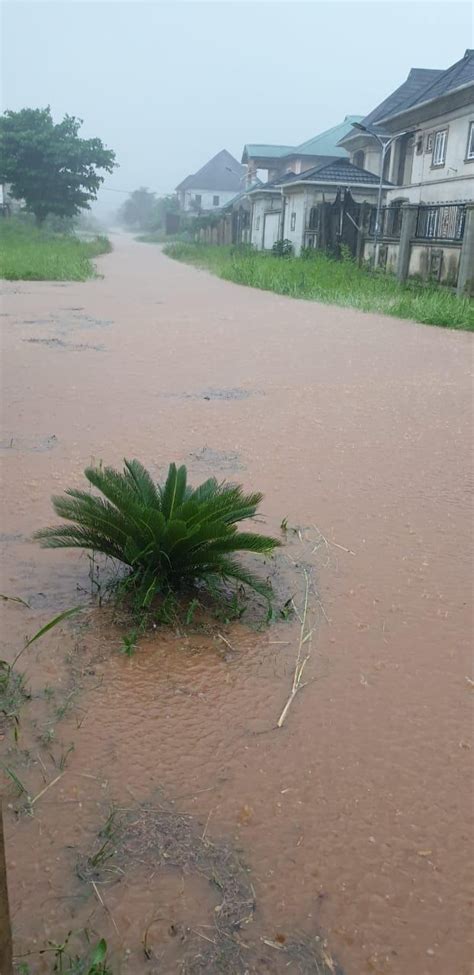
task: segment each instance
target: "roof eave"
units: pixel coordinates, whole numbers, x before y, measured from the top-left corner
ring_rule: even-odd
[[[471,81],[457,87],[444,92],[422,102],[418,102],[410,106],[406,107],[402,110],[391,115],[385,116],[377,121],[374,125],[378,126],[385,122],[391,122],[396,119],[408,114],[424,108],[436,102],[459,93],[471,87],[474,88],[474,81]]]
[[[308,186],[317,186],[324,185],[336,187],[345,186],[349,188],[354,187],[367,189],[368,188],[378,189],[379,183],[357,183],[353,181],[347,182],[343,180],[298,180],[298,181],[282,184],[281,188],[284,189],[287,187],[299,186],[303,185]],[[387,182],[383,182],[381,187],[386,189],[393,188],[394,184]]]

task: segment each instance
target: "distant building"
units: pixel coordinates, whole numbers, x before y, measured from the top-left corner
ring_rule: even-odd
[[[362,120],[361,115],[347,115],[342,122],[296,146],[256,144],[245,144],[241,162],[247,165],[247,186],[254,184],[258,171],[265,171],[267,181],[272,182],[289,173],[301,173],[323,163],[332,161],[336,158],[348,158],[348,151],[340,145],[340,140],[350,132],[354,123]]]
[[[235,197],[242,189],[247,169],[237,161],[227,150],[223,149],[210,160],[196,173],[188,176],[176,187],[181,209],[188,213],[207,213],[219,209]]]

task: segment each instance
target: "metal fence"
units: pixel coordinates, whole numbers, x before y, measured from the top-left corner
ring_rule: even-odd
[[[400,239],[402,216],[402,208],[400,204],[390,204],[382,207],[380,211],[379,231],[378,236],[382,238],[388,237],[394,239]],[[371,208],[369,224],[369,236],[373,236],[375,232],[377,213],[376,207]]]
[[[418,208],[418,212],[415,233],[415,238],[441,240],[459,242],[463,240],[466,208],[464,204],[443,204],[445,205],[427,206],[423,205]]]

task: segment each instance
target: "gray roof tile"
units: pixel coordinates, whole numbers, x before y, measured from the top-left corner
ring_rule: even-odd
[[[238,192],[242,187],[241,177],[245,175],[246,170],[227,150],[223,149],[218,153],[196,173],[188,176],[176,187],[176,191],[192,189],[231,191]]]

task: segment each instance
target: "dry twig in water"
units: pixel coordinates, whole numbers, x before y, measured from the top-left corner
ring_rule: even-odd
[[[300,622],[300,633],[291,692],[283,710],[277,723],[277,727],[281,728],[285,720],[292,703],[299,690],[306,685],[302,681],[303,672],[311,653],[311,643],[313,630],[307,628],[308,605],[309,600],[310,580],[307,569],[303,567],[303,572],[305,580],[305,589],[303,607],[301,614],[293,603],[295,612]],[[303,648],[308,643],[309,649],[303,659]]]

